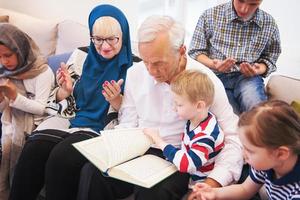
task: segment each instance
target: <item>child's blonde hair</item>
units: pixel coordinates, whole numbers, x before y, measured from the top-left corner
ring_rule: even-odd
[[[207,105],[208,106],[212,104],[214,97],[214,85],[210,78],[204,73],[201,72],[197,70],[185,70],[179,74],[171,83],[171,90],[175,93],[179,95],[183,95],[187,97],[192,103],[194,103],[200,100],[204,101]]]
[[[275,100],[264,102],[259,104],[251,110],[242,114],[240,117],[238,125],[240,127],[245,127],[245,133],[250,142],[255,145],[261,147],[273,148],[277,148],[281,146],[288,146],[295,154],[300,154],[300,120],[298,115],[291,106],[286,103],[282,101]]]
[[[104,36],[112,36],[112,35],[116,36],[120,36],[122,35],[122,31],[121,27],[119,23],[115,18],[108,16],[98,18],[94,23],[93,28],[93,35],[96,34]]]

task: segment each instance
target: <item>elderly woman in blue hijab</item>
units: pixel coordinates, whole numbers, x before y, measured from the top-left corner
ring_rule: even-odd
[[[99,131],[103,129],[105,125],[104,121],[109,108],[109,103],[118,110],[121,100],[119,93],[121,83],[121,79],[125,80],[127,70],[132,64],[132,55],[130,43],[129,28],[127,20],[123,13],[117,8],[110,5],[101,5],[94,8],[89,15],[89,25],[91,41],[87,57],[83,65],[82,73],[78,80],[72,85],[71,77],[67,70],[67,66],[63,64],[57,73],[57,80],[59,87],[55,92],[56,101],[59,102],[64,99],[73,99],[76,108],[74,117],[70,120],[70,125],[69,129],[63,130],[59,130],[54,126],[48,129],[35,132],[28,140],[25,145],[16,168],[9,199],[35,199],[45,183],[46,190],[46,197],[50,200],[57,200],[76,199],[81,168],[88,161],[71,145],[73,143],[88,139],[99,135]]]
[[[35,127],[40,124],[45,114],[45,109],[48,97],[54,85],[54,75],[46,60],[41,54],[37,45],[28,35],[13,25],[6,23],[0,23],[0,111],[2,114],[1,120],[3,133],[1,138],[2,152],[2,160],[0,170],[0,199],[4,198],[3,195],[9,190],[9,178],[11,178],[18,158],[25,142],[25,136],[30,134]]]

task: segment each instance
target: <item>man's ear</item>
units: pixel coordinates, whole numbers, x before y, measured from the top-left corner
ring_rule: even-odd
[[[179,51],[180,55],[185,55],[186,51],[186,46],[185,45],[181,45],[181,48],[180,46]]]
[[[276,154],[277,158],[283,161],[287,160],[290,156],[291,154],[291,149],[290,149],[286,146],[280,146],[280,147],[276,149]]]

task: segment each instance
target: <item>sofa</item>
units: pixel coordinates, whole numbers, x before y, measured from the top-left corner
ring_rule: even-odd
[[[18,27],[29,35],[36,42],[44,56],[48,57],[52,55],[65,53],[73,51],[75,48],[89,45],[90,40],[89,35],[89,31],[87,26],[71,20],[56,21],[54,20],[41,19],[17,12],[8,9],[0,8],[0,22],[7,22],[12,24]]]

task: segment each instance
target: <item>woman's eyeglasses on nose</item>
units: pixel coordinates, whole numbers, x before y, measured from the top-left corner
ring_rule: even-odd
[[[92,38],[91,36],[91,41],[97,46],[101,46],[104,42],[104,41],[108,43],[108,44],[112,46],[118,43],[119,39],[119,37],[114,36],[106,38],[96,37],[98,36],[93,36]]]

